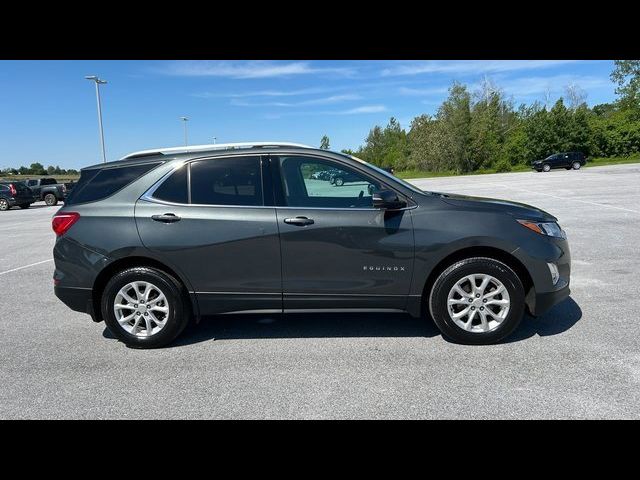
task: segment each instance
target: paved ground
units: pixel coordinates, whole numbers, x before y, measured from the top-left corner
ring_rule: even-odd
[[[447,343],[430,323],[399,315],[314,315],[278,317],[227,317],[212,319],[189,331],[171,348],[152,351],[131,350],[112,338],[102,324],[93,324],[87,316],[70,311],[53,296],[51,251],[54,240],[48,221],[56,209],[44,207],[0,213],[0,418],[640,418],[640,261],[637,254],[640,237],[640,165],[592,168],[575,172],[521,173],[418,180],[414,182],[425,189],[507,198],[540,206],[558,217],[570,238],[573,260],[572,297],[540,319],[526,318],[518,332],[504,344],[486,347],[467,347]]]

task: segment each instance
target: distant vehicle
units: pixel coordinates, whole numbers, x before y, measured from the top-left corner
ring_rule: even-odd
[[[5,211],[14,206],[18,206],[23,209],[29,208],[30,205],[36,201],[36,199],[30,189],[22,182],[12,182],[0,181],[0,211]]]
[[[339,187],[344,185],[345,183],[362,182],[362,177],[358,175],[346,171],[338,170],[331,175],[330,182],[331,184]]]
[[[394,172],[394,168],[392,167],[381,167],[382,170],[387,171],[387,172],[392,174],[393,176]]]
[[[60,201],[64,201],[67,190],[64,184],[60,184],[53,178],[48,178],[35,179],[30,179],[26,180],[26,184],[33,192],[38,201],[44,201],[49,206],[55,206]]]
[[[532,162],[532,168],[539,172],[547,172],[553,169],[560,168],[564,168],[567,170],[572,170],[570,169],[578,170],[586,164],[586,156],[581,152],[564,152],[551,155],[545,159]]]
[[[62,184],[66,187],[66,195],[68,196],[76,185],[76,182],[72,182],[74,181],[70,182],[66,182]]]

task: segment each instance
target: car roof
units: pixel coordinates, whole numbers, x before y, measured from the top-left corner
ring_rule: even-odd
[[[207,156],[220,156],[232,153],[252,153],[259,154],[272,153],[276,151],[313,151],[334,154],[337,153],[302,144],[286,142],[244,142],[240,143],[217,144],[159,148],[134,152],[125,156],[119,160],[91,165],[81,170],[89,170],[133,165],[178,159],[185,160]]]

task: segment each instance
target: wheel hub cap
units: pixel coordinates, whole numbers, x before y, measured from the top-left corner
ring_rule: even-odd
[[[487,274],[472,274],[464,277],[454,284],[448,295],[447,302],[448,314],[456,325],[466,331],[474,333],[485,333],[495,330],[508,315],[510,307],[510,299],[506,287],[496,278]]]
[[[126,332],[139,337],[147,337],[156,334],[163,329],[168,318],[170,306],[165,295],[157,286],[145,281],[130,282],[119,290],[114,300],[114,313],[117,321]]]

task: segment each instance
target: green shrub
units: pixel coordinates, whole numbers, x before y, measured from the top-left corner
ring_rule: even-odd
[[[511,172],[512,170],[512,166],[510,162],[504,159],[502,159],[496,164],[495,169],[496,172],[499,173]]]

